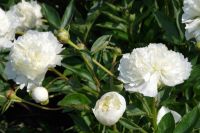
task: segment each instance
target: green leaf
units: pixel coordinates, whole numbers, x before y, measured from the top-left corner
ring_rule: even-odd
[[[65,12],[62,18],[61,27],[62,28],[64,28],[68,23],[69,25],[69,22],[72,16],[73,16],[74,10],[75,9],[74,6],[74,0],[71,0],[68,6],[66,7]]]
[[[122,18],[115,15],[107,11],[102,11],[103,14],[112,20],[113,20],[118,23],[125,23],[126,25],[127,21]]]
[[[111,35],[104,35],[100,37],[94,42],[94,43],[91,48],[91,52],[95,53],[105,48],[108,44],[109,40],[111,37]]]
[[[157,21],[159,26],[165,31],[165,33],[163,37],[164,39],[168,39],[166,40],[173,43],[179,44],[179,39],[178,41],[179,36],[176,25],[175,24],[170,18],[163,13],[159,11],[158,11],[153,15],[155,15],[156,21]]]
[[[59,29],[61,22],[61,20],[58,12],[52,7],[46,4],[42,4],[42,12],[44,16],[53,27]]]
[[[0,106],[1,106],[5,103],[7,99],[5,95],[6,94],[0,93]]]
[[[143,129],[136,124],[125,118],[121,118],[119,121],[120,124],[126,128],[130,130],[137,130],[142,132],[143,133],[147,133],[147,132],[143,130],[145,129]]]
[[[76,115],[70,114],[70,116],[74,122],[77,127],[82,131],[85,131],[82,133],[90,133],[91,132],[90,128],[87,124],[85,120],[84,121],[83,117],[81,117],[78,115]]]
[[[59,100],[58,105],[63,106],[80,105],[86,105],[91,103],[91,101],[87,98],[88,97],[83,94],[79,93],[73,93],[71,94],[70,94],[66,96],[60,101]]]
[[[188,113],[184,115],[182,119],[176,127],[173,133],[187,133],[191,132],[194,127],[198,121],[200,114],[200,110],[199,112],[200,108],[200,105],[198,105],[198,106],[193,109],[193,110]]]
[[[93,11],[93,9],[90,10],[93,12],[89,12],[85,23],[85,30],[84,37],[84,41],[85,43],[87,39],[90,31],[94,23],[100,14],[100,10],[98,9],[95,10],[97,11]]]
[[[123,32],[127,32],[127,25],[126,25],[122,23],[116,23],[118,24],[110,22],[106,22],[101,24],[96,24],[96,26],[107,29],[114,30],[118,30]]]
[[[159,123],[158,127],[156,131],[156,133],[172,133],[175,127],[175,122],[172,114],[171,113],[167,113],[161,120]]]
[[[133,105],[128,105],[126,110],[127,116],[138,116],[147,115],[146,112],[145,112]]]
[[[86,79],[90,81],[94,81],[93,80],[90,74],[91,73],[87,73],[89,72],[84,70],[86,69],[80,69],[82,68],[78,69],[80,68],[76,68],[72,66],[66,64],[62,64],[62,66],[76,74],[84,79]]]
[[[66,84],[66,81],[65,80],[61,80],[57,78],[58,79],[53,79],[53,80],[48,82],[48,84],[44,87],[48,89],[48,92],[68,92],[73,90],[71,86]]]
[[[11,100],[7,100],[2,106],[0,110],[1,110],[1,114],[3,114],[10,106],[13,102]]]

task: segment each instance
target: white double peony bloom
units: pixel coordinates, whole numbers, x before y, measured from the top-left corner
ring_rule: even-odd
[[[34,102],[41,103],[48,102],[48,92],[46,88],[42,87],[36,87],[32,89],[31,90],[31,94],[32,98],[36,101]]]
[[[18,31],[24,31],[33,28],[37,28],[41,26],[42,24],[42,19],[41,6],[35,1],[26,2],[25,0],[21,0],[23,1],[11,7],[9,11],[8,10],[8,15],[14,19],[15,19],[15,22],[20,24],[17,28]]]
[[[1,24],[0,31],[0,48],[9,48],[13,45],[12,41],[15,39],[15,35],[16,31],[23,32],[33,28],[39,28],[42,24],[42,19],[41,6],[35,1],[26,2],[25,0],[21,0],[23,1],[11,7],[9,11],[6,12],[4,11],[0,8],[0,26]]]
[[[178,84],[182,83],[189,77],[191,70],[191,63],[180,53],[169,50],[167,48],[164,44],[150,44],[150,45],[146,47],[133,49],[132,53],[130,53],[124,54],[120,62],[118,69],[120,73],[118,79],[125,83],[125,89],[130,92],[137,92],[141,93],[145,96],[153,97],[157,96],[158,92],[158,86],[163,85],[170,86],[174,86]]]
[[[159,123],[163,117],[164,116],[168,113],[170,112],[172,115],[176,124],[178,122],[181,120],[181,115],[174,111],[169,109],[166,107],[162,106],[158,112],[157,117],[157,124],[159,124]]]
[[[94,106],[93,112],[97,120],[102,124],[108,126],[114,125],[122,116],[126,108],[126,102],[123,96],[119,94],[116,92],[109,92],[105,94],[96,102],[95,108]]]
[[[17,23],[15,23],[15,21],[10,18],[12,17],[9,17],[9,16],[5,11],[0,8],[0,26],[1,24],[0,29],[0,49],[3,48],[9,48],[13,45],[12,44],[11,40],[14,40],[15,34],[15,28],[17,27]]]
[[[63,50],[62,45],[58,41],[56,37],[50,32],[29,31],[14,41],[14,45],[11,49],[10,55],[9,57],[9,61],[6,65],[6,67],[5,72],[8,78],[9,79],[13,79],[16,83],[21,85],[22,89],[26,84],[29,89],[31,85],[40,86],[49,67],[54,67],[61,64],[62,57],[58,54]]]
[[[185,29],[186,29],[185,35],[187,40],[192,39],[190,38],[195,38],[199,43],[200,39],[200,1],[198,0],[184,0],[184,4],[183,8],[184,14],[182,16],[182,23],[185,23],[186,25]]]

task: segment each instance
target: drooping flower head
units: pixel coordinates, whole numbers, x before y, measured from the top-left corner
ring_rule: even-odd
[[[185,35],[187,40],[192,39],[190,38],[195,38],[199,43],[200,39],[200,1],[198,0],[184,0],[184,4],[183,9],[184,12],[182,16],[182,23],[185,23],[186,25],[185,29],[186,29]]]
[[[114,125],[122,116],[126,108],[126,102],[123,96],[119,94],[116,92],[109,92],[105,94],[96,102],[95,108],[94,106],[93,112],[97,120],[102,124],[108,126]]]
[[[133,49],[132,53],[124,54],[120,62],[118,69],[120,73],[118,79],[125,83],[125,89],[128,91],[133,92],[137,92],[141,93],[146,96],[154,97],[157,95],[158,91],[158,85],[174,86],[178,84],[182,83],[189,77],[191,70],[191,63],[180,53],[169,50],[167,48],[164,44],[150,44],[150,45],[146,47]]]
[[[9,60],[9,62],[7,63],[5,71],[7,75],[8,79],[12,79],[17,82],[16,83],[21,85],[21,86],[34,84],[38,87],[40,85],[49,67],[54,67],[61,64],[61,61],[62,57],[58,54],[63,50],[62,48],[62,44],[60,44],[55,36],[50,32],[29,31],[14,41],[14,45],[11,49]]]
[[[164,106],[162,106],[158,112],[157,117],[157,124],[159,124],[159,123],[164,116],[168,113],[170,112],[172,115],[174,119],[175,123],[176,123],[181,120],[181,115],[178,113],[172,110],[171,110]]]
[[[12,17],[20,24],[17,29],[20,31],[24,31],[33,28],[37,28],[41,26],[42,24],[42,19],[41,6],[35,1],[26,2],[25,0],[21,0],[23,1],[11,7],[9,11],[8,10],[8,15]]]

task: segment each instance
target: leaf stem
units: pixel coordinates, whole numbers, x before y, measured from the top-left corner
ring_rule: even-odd
[[[68,39],[66,43],[73,47],[74,48],[78,50],[81,50],[81,48],[80,48],[69,39]]]
[[[101,64],[99,62],[92,58],[92,61],[103,70],[111,76],[115,77],[116,76]],[[69,39],[68,39],[66,43],[73,47],[74,48],[78,50],[81,50],[81,48],[80,48]]]
[[[55,111],[63,109],[61,108],[63,107],[55,108],[51,108],[38,105],[30,102],[22,99],[22,102],[28,104],[37,108],[40,108],[41,109]]]
[[[154,133],[156,131],[157,127],[157,111],[156,98],[153,98],[152,107],[152,122],[154,130]]]
[[[115,123],[113,126],[113,131],[118,132],[119,132]]]
[[[113,77],[115,77],[115,75],[101,64],[94,59],[91,60],[95,63],[93,64],[95,64],[103,70],[108,74]]]
[[[103,126],[102,133],[105,133],[105,130],[106,126],[104,124]]]
[[[66,80],[68,80],[68,78],[62,74],[62,73],[55,69],[56,68],[54,68],[52,67],[48,69],[53,72],[62,78]]]

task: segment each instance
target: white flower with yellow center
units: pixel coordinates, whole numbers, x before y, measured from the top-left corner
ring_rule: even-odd
[[[57,55],[63,50],[62,48],[62,44],[60,44],[55,36],[50,32],[45,32],[29,31],[14,41],[14,45],[11,49],[9,60],[9,62],[7,63],[5,71],[7,75],[8,79],[12,79],[16,81],[17,84],[21,84],[21,87],[28,85],[34,84],[38,87],[40,85],[49,67],[55,67],[56,65],[60,65],[62,59],[61,55]]]
[[[182,23],[185,23],[186,25],[185,29],[186,29],[185,35],[187,40],[192,39],[190,38],[195,38],[199,43],[200,39],[200,1],[198,0],[184,0],[183,9],[184,12],[182,16]]]
[[[114,125],[122,116],[126,108],[126,102],[123,96],[122,96],[116,92],[109,92],[105,94],[96,102],[95,108],[94,106],[93,112],[97,120],[102,124],[108,126]]]
[[[14,18],[20,24],[17,29],[20,31],[28,30],[29,29],[37,27],[35,28],[37,28],[41,26],[42,24],[42,19],[41,6],[35,1],[26,2],[25,0],[21,0],[23,1],[21,2],[16,5],[12,6],[8,12],[8,15]]]
[[[178,122],[181,120],[181,115],[178,113],[172,110],[171,110],[166,107],[162,106],[158,112],[157,117],[157,124],[159,124],[159,123],[164,116],[168,113],[170,112],[172,115],[176,124]]]
[[[158,94],[158,85],[174,86],[178,84],[182,83],[189,77],[191,70],[191,63],[180,53],[169,50],[167,48],[164,44],[151,44],[148,46],[143,48],[139,48],[133,49],[132,53],[124,54],[120,62],[118,69],[120,73],[118,79],[125,83],[125,89],[130,92],[137,92],[141,93],[145,96],[154,97]]]

